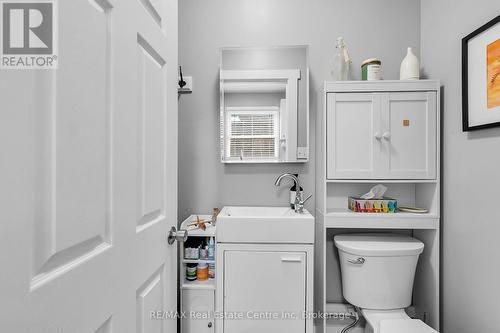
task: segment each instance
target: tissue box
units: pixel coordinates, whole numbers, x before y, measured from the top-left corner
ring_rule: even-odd
[[[348,197],[348,208],[352,211],[356,212],[369,213],[395,213],[397,210],[397,200],[390,198],[385,197],[381,199],[365,199],[353,197]]]

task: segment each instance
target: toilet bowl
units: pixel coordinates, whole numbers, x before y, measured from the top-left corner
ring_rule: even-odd
[[[341,269],[343,296],[350,303],[360,308],[363,316],[366,320],[365,333],[436,333],[437,331],[433,329],[420,320],[411,318],[406,314],[405,310],[411,303],[414,278],[419,255],[423,252],[424,244],[415,238],[393,234],[347,234],[345,235],[336,235],[334,241],[339,253]]]

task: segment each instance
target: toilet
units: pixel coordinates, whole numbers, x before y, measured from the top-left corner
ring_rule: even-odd
[[[365,333],[438,333],[433,329],[420,320],[411,318],[406,314],[405,310],[411,303],[414,278],[419,255],[423,252],[424,244],[419,240],[405,236],[393,234],[355,234],[335,235],[334,241],[339,253],[342,278],[343,297],[350,303],[360,308],[363,316],[366,320]]]

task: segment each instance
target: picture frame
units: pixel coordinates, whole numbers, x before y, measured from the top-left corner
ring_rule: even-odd
[[[500,14],[462,39],[462,120],[464,132],[496,127],[500,127]]]

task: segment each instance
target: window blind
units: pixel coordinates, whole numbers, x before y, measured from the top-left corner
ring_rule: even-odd
[[[247,108],[239,110],[236,108],[232,108],[227,112],[228,146],[226,152],[228,158],[233,159],[264,159],[273,160],[278,158],[279,128],[279,113],[278,109],[273,107],[265,108],[260,108],[251,109],[253,108]]]

